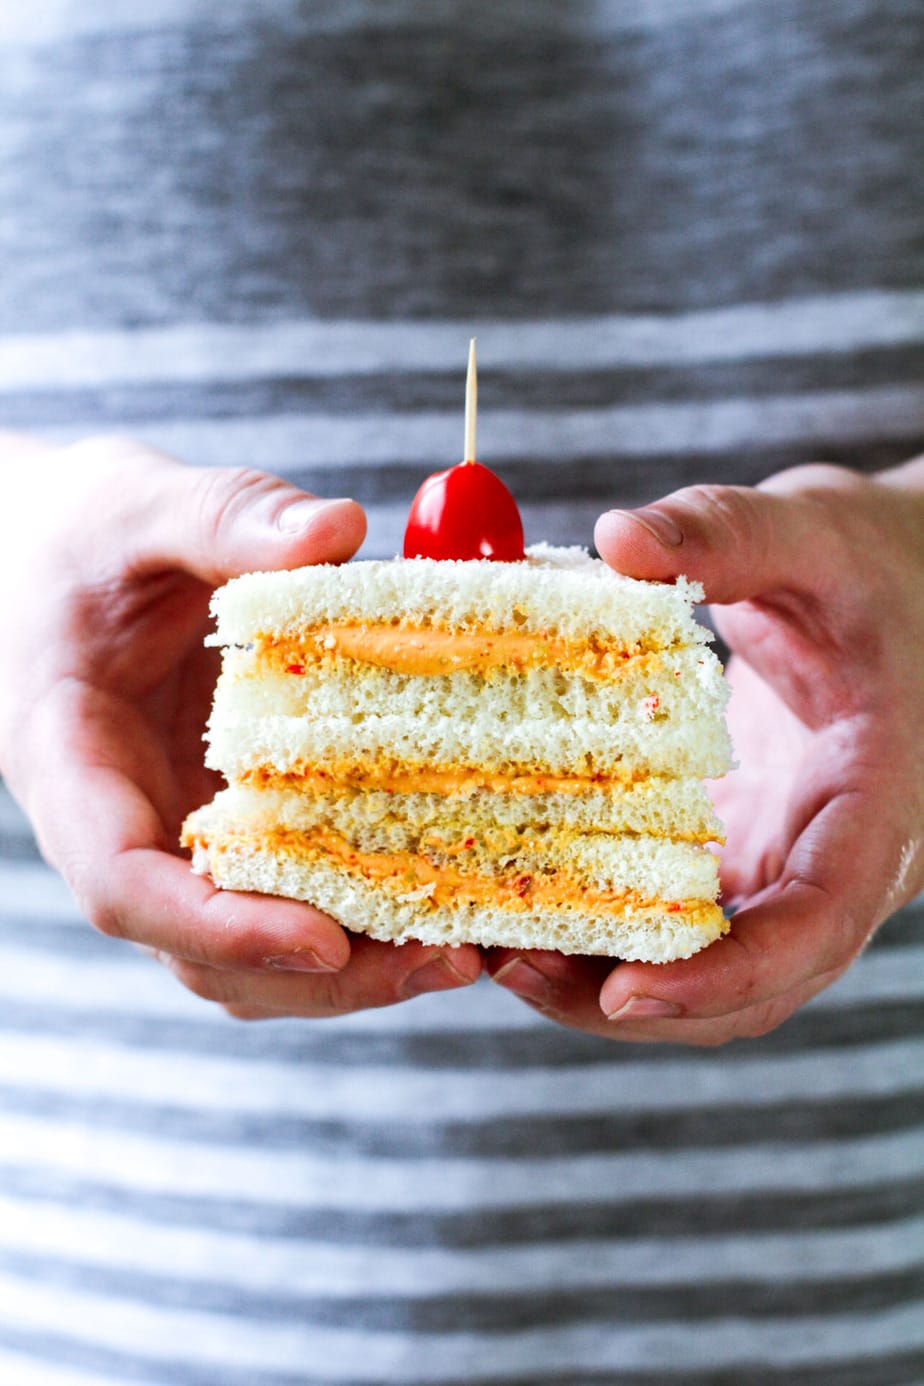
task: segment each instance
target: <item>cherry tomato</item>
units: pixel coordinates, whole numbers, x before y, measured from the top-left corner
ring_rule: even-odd
[[[507,486],[489,469],[476,461],[465,461],[447,470],[432,475],[422,484],[412,504],[404,538],[404,556],[408,558],[425,557],[443,560],[454,559],[466,560],[483,558],[500,561],[515,561],[524,559],[523,527],[516,503]]]

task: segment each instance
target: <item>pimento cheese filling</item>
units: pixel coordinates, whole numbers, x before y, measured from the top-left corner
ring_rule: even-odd
[[[524,770],[496,771],[480,766],[455,766],[386,762],[355,763],[337,761],[321,767],[316,765],[299,766],[283,773],[270,766],[249,767],[239,774],[240,782],[261,788],[284,789],[296,788],[303,792],[328,793],[332,788],[375,789],[393,793],[433,793],[457,796],[484,790],[511,795],[537,795],[555,793],[579,795],[594,789],[614,788],[647,779],[649,774],[642,770],[628,770],[623,774],[562,775]]]
[[[345,871],[369,881],[395,895],[427,903],[434,908],[457,908],[461,905],[496,906],[513,911],[573,908],[585,913],[619,916],[628,912],[681,913],[694,924],[713,923],[722,913],[714,902],[700,899],[677,900],[650,898],[630,889],[602,888],[575,879],[566,872],[501,872],[494,874],[467,871],[452,863],[436,863],[422,855],[406,852],[371,852],[358,850],[337,833],[325,829],[307,833],[274,828],[263,833],[233,833],[201,846],[214,855],[247,842],[276,854],[286,853],[303,860],[326,859]]]
[[[657,657],[657,651],[615,648],[599,640],[575,641],[541,632],[502,631],[456,631],[443,628],[385,624],[333,623],[312,628],[287,641],[266,637],[258,641],[258,650],[273,666],[297,675],[308,666],[331,658],[346,659],[408,675],[436,676],[465,671],[485,673],[498,669],[518,673],[541,667],[555,667],[596,679],[613,679],[624,673],[631,662]]]

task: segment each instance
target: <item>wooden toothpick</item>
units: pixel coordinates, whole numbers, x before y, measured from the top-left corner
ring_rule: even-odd
[[[464,461],[476,461],[477,375],[475,345],[475,339],[471,338],[466,383],[465,408],[465,436]]]

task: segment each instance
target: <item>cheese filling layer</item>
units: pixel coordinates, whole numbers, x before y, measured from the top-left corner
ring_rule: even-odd
[[[596,640],[578,642],[545,633],[489,630],[463,631],[434,627],[385,624],[333,623],[303,631],[289,641],[265,637],[258,642],[258,651],[274,665],[290,673],[303,672],[305,667],[330,658],[345,659],[410,675],[436,676],[463,671],[486,673],[496,670],[518,673],[541,667],[555,667],[595,679],[614,679],[624,672],[628,664],[656,651],[616,648]]]
[[[239,783],[276,790],[295,789],[309,793],[328,793],[332,788],[373,789],[395,794],[428,793],[459,796],[485,789],[495,793],[527,796],[555,793],[581,795],[593,789],[602,789],[640,782],[651,777],[644,770],[627,770],[619,775],[600,772],[587,776],[573,775],[565,776],[533,771],[494,771],[480,766],[453,766],[372,761],[368,763],[333,762],[323,767],[316,765],[298,766],[284,772],[266,765],[245,769],[236,776]]]
[[[323,830],[307,833],[281,829],[251,831],[230,829],[205,842],[198,836],[186,845],[203,850],[213,859],[244,844],[273,855],[288,854],[302,861],[325,860],[339,869],[373,883],[402,900],[426,903],[434,909],[457,909],[468,905],[497,907],[514,912],[541,910],[565,910],[619,917],[627,913],[682,914],[687,921],[700,926],[713,925],[722,918],[720,909],[713,901],[698,899],[685,900],[650,898],[630,888],[603,888],[572,877],[566,870],[551,872],[502,871],[496,874],[466,870],[454,864],[433,862],[425,856],[408,852],[375,852],[358,850],[337,833]]]

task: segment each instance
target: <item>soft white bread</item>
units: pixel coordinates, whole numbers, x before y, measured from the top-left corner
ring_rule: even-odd
[[[484,679],[470,673],[421,679],[376,669],[354,671],[309,669],[297,676],[273,673],[252,677],[251,652],[232,652],[219,682],[209,726],[208,764],[233,779],[250,767],[275,767],[280,774],[298,773],[300,767],[348,762],[355,767],[383,761],[415,765],[479,765],[494,773],[519,773],[525,767],[557,774],[631,776],[649,772],[684,776],[718,776],[729,762],[729,743],[722,716],[727,693],[717,660],[710,650],[700,646],[673,653],[660,669],[646,669],[644,676],[604,684],[541,669],[511,678]]]
[[[536,812],[536,804],[520,804],[518,816],[507,798],[496,815],[497,795],[481,795],[460,801],[446,795],[440,808],[433,807],[436,796],[404,796],[386,812],[376,812],[366,801],[373,796],[353,793],[338,803],[335,797],[305,797],[293,791],[262,790],[237,784],[218,794],[211,804],[193,814],[188,821],[188,834],[201,840],[237,836],[268,841],[305,855],[322,850],[334,835],[341,837],[347,852],[361,856],[424,856],[427,870],[451,867],[464,874],[499,876],[510,871],[536,873],[567,871],[587,888],[637,892],[651,899],[713,900],[718,880],[714,855],[696,843],[640,834],[602,831],[597,824],[582,832],[570,822],[551,823]],[[420,819],[413,810],[423,808]]]
[[[622,877],[626,894],[619,907],[604,911],[588,907],[580,894],[566,905],[534,907],[524,900],[519,908],[482,899],[467,899],[464,891],[455,891],[451,900],[434,907],[428,882],[371,880],[319,854],[300,851],[297,844],[248,832],[246,823],[234,822],[226,828],[208,820],[211,805],[195,816],[188,826],[187,841],[193,849],[193,868],[224,888],[282,895],[310,902],[344,924],[380,940],[401,943],[413,939],[432,944],[466,942],[523,949],[538,948],[662,963],[691,955],[720,936],[728,928],[721,911],[711,900],[647,899],[636,886],[663,880],[667,862],[651,859],[645,847],[636,855],[631,842],[615,841],[611,873],[616,890]],[[667,857],[677,844],[659,843]]]
[[[426,898],[393,898],[378,885],[348,874],[320,859],[305,861],[241,840],[216,854],[200,850],[194,854],[194,868],[223,888],[280,895],[308,901],[352,929],[379,940],[400,943],[414,939],[428,944],[474,943],[489,947],[534,948],[658,963],[689,957],[728,931],[718,906],[705,907],[696,913],[667,913],[655,906],[628,906],[620,917],[607,917],[579,909],[513,913],[493,905],[457,906],[434,911]]]
[[[629,716],[649,731],[652,741],[673,721],[720,720],[728,697],[721,667],[712,649],[702,645],[635,657],[625,662],[618,677],[593,681],[569,670],[535,668],[515,675],[498,668],[485,675],[468,671],[420,676],[367,665],[339,662],[300,666],[296,675],[262,660],[253,649],[227,649],[216,694],[216,709],[231,708],[237,696],[247,698],[248,716],[263,711],[292,716],[372,717],[392,708],[405,710],[408,716],[439,719],[476,718],[486,723],[511,722],[532,718],[552,724],[573,721],[604,722]]]
[[[702,599],[702,588],[682,578],[672,585],[641,582],[619,575],[581,549],[531,546],[523,563],[421,559],[367,560],[341,566],[319,565],[294,571],[249,574],[228,583],[212,599],[217,631],[209,642],[221,645],[246,645],[270,633],[282,639],[315,624],[356,621],[384,623],[412,619],[415,624],[441,626],[463,631],[479,628],[550,633],[577,640],[604,637],[629,651],[702,643],[709,638],[692,617],[692,603]]]
[[[656,777],[616,784],[606,790],[596,787],[577,793],[550,792],[525,795],[482,790],[454,794],[415,792],[397,794],[380,790],[357,790],[339,782],[334,790],[262,787],[237,783],[218,793],[209,808],[214,822],[227,826],[239,819],[267,832],[275,825],[297,832],[310,832],[327,825],[365,850],[400,850],[421,845],[456,850],[456,844],[471,837],[490,845],[491,852],[503,859],[523,837],[557,839],[594,834],[644,836],[702,843],[722,842],[723,829],[702,782],[696,778],[674,779]],[[200,810],[188,820],[195,824],[206,810]]]
[[[465,772],[477,770],[487,777],[537,775],[584,777],[588,783],[652,774],[703,775],[716,776],[724,772],[722,739],[704,722],[691,730],[679,724],[665,730],[655,743],[645,728],[627,719],[612,723],[551,724],[536,718],[490,730],[486,726],[469,729],[464,722],[443,724],[418,722],[404,713],[381,715],[356,721],[319,715],[308,722],[298,717],[262,716],[249,723],[246,698],[240,698],[233,716],[224,715],[212,722],[207,763],[233,779],[254,774],[264,783],[277,775],[291,778],[315,770],[342,773],[353,783],[385,784],[374,777],[377,769],[387,777],[432,768],[448,771],[457,766],[460,780],[479,781]]]

